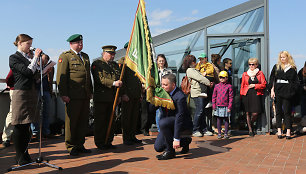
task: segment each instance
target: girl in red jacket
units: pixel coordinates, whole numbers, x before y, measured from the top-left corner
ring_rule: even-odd
[[[247,123],[249,131],[249,134],[252,138],[254,135],[254,131],[253,133],[252,126],[253,122],[257,120],[257,115],[263,111],[262,106],[262,101],[261,96],[264,95],[264,90],[266,87],[266,81],[263,72],[258,69],[258,59],[256,58],[251,58],[248,60],[249,66],[249,67],[248,71],[244,72],[242,76],[242,80],[241,85],[240,94],[242,97],[242,101],[244,105],[245,110],[247,117]]]

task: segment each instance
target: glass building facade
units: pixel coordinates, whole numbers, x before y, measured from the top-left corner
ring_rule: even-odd
[[[260,63],[260,68],[268,78],[269,47],[268,24],[268,0],[252,0],[239,5],[186,25],[154,37],[153,40],[156,54],[165,54],[170,68],[176,73],[177,77],[178,86],[180,86],[181,79],[185,76],[185,72],[181,68],[183,59],[186,55],[191,54],[197,57],[202,53],[207,53],[210,61],[210,54],[217,54],[221,55],[222,59],[229,58],[233,60],[232,70],[233,74],[232,85],[233,85],[235,97],[234,98],[232,121],[232,127],[240,129],[245,126],[245,117],[241,105],[240,97],[239,93],[240,89],[240,84],[243,72],[247,71],[248,67],[248,59],[254,57],[258,58]],[[265,98],[265,111],[259,120],[258,133],[265,133],[269,131],[270,127],[270,110],[267,98]],[[117,54],[116,57],[120,57],[124,55]]]

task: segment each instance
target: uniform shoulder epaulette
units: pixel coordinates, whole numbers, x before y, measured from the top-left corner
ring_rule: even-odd
[[[71,51],[69,50],[64,52],[62,53],[64,54],[71,53]]]
[[[93,58],[93,62],[101,60],[101,57],[99,57],[94,59]]]

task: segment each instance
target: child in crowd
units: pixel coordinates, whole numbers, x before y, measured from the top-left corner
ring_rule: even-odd
[[[222,139],[221,132],[221,125],[224,118],[225,121],[225,127],[224,138],[227,139],[229,138],[228,134],[229,120],[231,113],[233,98],[233,94],[232,85],[227,82],[228,78],[228,73],[225,71],[221,71],[219,74],[220,83],[216,84],[214,89],[212,98],[213,110],[215,111],[214,114],[216,116],[217,120],[218,135],[218,139]]]
[[[214,70],[213,65],[208,62],[208,58],[205,53],[201,53],[198,59],[200,60],[197,64],[195,68],[200,71],[203,76],[207,78],[210,82],[213,82],[214,78]],[[201,89],[204,92],[199,95],[199,96],[203,97],[207,97],[207,93],[208,91],[207,86],[203,85],[200,85]]]

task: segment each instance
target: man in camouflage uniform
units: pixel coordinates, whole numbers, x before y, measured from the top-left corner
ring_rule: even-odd
[[[116,148],[112,144],[113,139],[114,135],[113,124],[112,125],[110,133],[108,137],[107,142],[105,142],[107,132],[109,125],[111,115],[115,96],[116,88],[122,86],[122,81],[119,80],[120,76],[120,69],[117,63],[113,61],[115,56],[115,51],[117,47],[110,45],[102,47],[103,51],[101,59],[97,59],[92,63],[91,70],[93,76],[94,82],[94,98],[93,96],[94,102],[94,138],[96,146],[100,149],[105,149]]]
[[[85,149],[84,145],[85,141],[85,137],[88,124],[89,112],[89,102],[92,95],[92,84],[90,74],[90,62],[89,58],[87,54],[81,51],[83,48],[83,39],[82,35],[78,34],[74,34],[67,39],[70,44],[70,50],[62,53],[59,57],[57,71],[57,83],[60,95],[62,99],[65,104],[65,141],[66,147],[71,156],[75,156],[81,153],[88,153],[92,152],[88,149]]]

